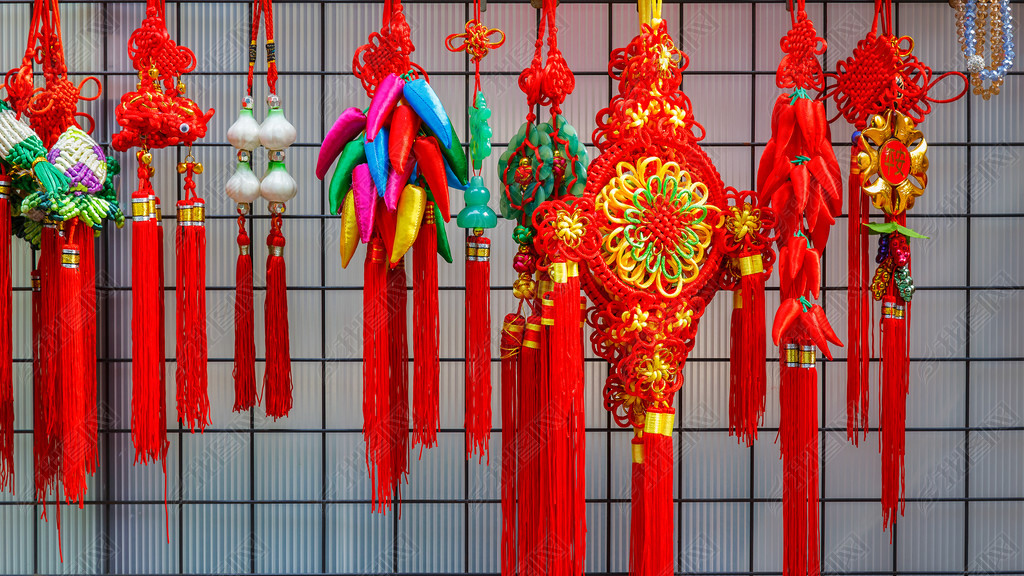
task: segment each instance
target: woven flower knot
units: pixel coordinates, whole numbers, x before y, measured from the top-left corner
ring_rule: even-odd
[[[466,51],[470,56],[472,62],[478,63],[492,50],[501,47],[505,41],[505,34],[502,30],[495,28],[489,28],[476,20],[471,20],[466,23],[464,33],[449,35],[446,39],[446,46],[448,50],[453,52]],[[457,43],[460,39],[462,43]]]
[[[584,219],[579,210],[575,210],[570,213],[568,210],[560,210],[556,212],[556,234],[559,239],[571,247],[577,247],[581,242],[586,230]]]
[[[734,206],[729,209],[730,213],[725,220],[725,225],[726,229],[733,237],[736,242],[740,242],[749,234],[755,233],[761,229],[760,214],[760,210],[754,207],[749,203],[745,203],[741,206]]]

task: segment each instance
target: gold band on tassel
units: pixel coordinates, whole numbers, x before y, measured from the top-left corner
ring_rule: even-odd
[[[239,254],[244,256],[250,254],[250,248],[248,244],[241,244],[243,245],[239,245]]]
[[[11,181],[4,179],[0,181],[0,196],[5,198],[9,196],[11,192]]]
[[[905,310],[905,306],[895,303],[884,303],[882,309],[882,317],[885,318],[899,319],[900,320],[904,319]]]
[[[733,293],[733,309],[743,309],[743,298],[741,290],[735,290]]]
[[[740,271],[740,275],[743,276],[760,273],[764,271],[762,257],[759,253],[754,255],[742,257],[737,260]]]
[[[540,325],[528,322],[525,324],[526,330],[526,334],[523,340],[523,346],[538,350],[540,347],[539,343],[536,339],[541,329]],[[530,336],[530,331],[534,334],[532,338]]]
[[[674,413],[652,412],[647,412],[644,430],[644,434],[659,434],[667,436],[671,436],[673,431],[674,421]]]
[[[564,262],[556,262],[551,264],[548,269],[548,273],[551,279],[555,283],[566,283],[570,277],[579,277],[579,267],[578,262],[572,260]]]
[[[275,257],[282,257],[284,248],[283,246],[272,245],[268,246],[269,255]]]
[[[205,206],[201,203],[193,204],[179,204],[177,208],[177,218],[179,226],[203,226],[205,223]]]
[[[631,443],[632,451],[632,462],[636,464],[644,464],[644,448],[642,443]]]
[[[554,326],[554,299],[542,298],[542,309],[541,324],[545,326]]]
[[[800,361],[799,349],[796,344],[786,344],[784,349],[785,353],[785,367],[799,367],[799,359]]]
[[[132,198],[132,212],[133,220],[138,221],[144,221],[150,219],[152,216],[150,208],[151,204],[151,199],[147,197],[148,198]]]
[[[33,276],[31,279],[31,287],[33,292],[37,292],[41,291],[41,280],[39,276]]]
[[[516,333],[524,331],[524,326],[516,323],[503,322],[503,331],[511,333]]]
[[[78,250],[67,248],[63,248],[61,261],[63,268],[76,268],[79,266],[80,258],[80,254]]]
[[[816,363],[816,350],[814,346],[801,346],[799,359],[800,367],[805,368],[813,368]]]
[[[466,243],[466,261],[479,261],[484,262],[489,261],[490,253],[490,243],[479,242],[474,238],[469,238]]]

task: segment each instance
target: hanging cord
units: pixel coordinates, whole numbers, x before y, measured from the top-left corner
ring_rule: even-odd
[[[267,83],[271,94],[276,94],[276,86],[278,75],[276,60],[276,44],[274,38],[273,11],[273,0],[254,0],[253,7],[253,19],[251,25],[251,35],[249,51],[249,64],[247,84],[247,94],[251,97],[253,90],[254,73],[257,56],[257,45],[261,19],[265,23],[266,39]]]

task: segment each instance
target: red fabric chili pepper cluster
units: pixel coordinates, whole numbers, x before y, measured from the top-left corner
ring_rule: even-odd
[[[181,144],[188,145],[205,136],[208,124],[214,113],[213,109],[203,112],[195,102],[184,96],[185,87],[179,78],[196,67],[196,58],[190,49],[178,45],[171,39],[166,26],[163,0],[148,0],[147,13],[139,28],[134,31],[129,39],[129,54],[140,80],[136,91],[124,93],[115,114],[122,131],[114,135],[111,143],[116,150],[125,151],[133,147],[153,149]]]

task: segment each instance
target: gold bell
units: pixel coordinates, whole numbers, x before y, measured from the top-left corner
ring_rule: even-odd
[[[177,164],[177,172],[180,174],[184,174],[186,171],[186,164],[182,162],[181,162]]]
[[[195,163],[193,167],[193,172],[196,174],[202,174],[204,169],[202,163]]]

